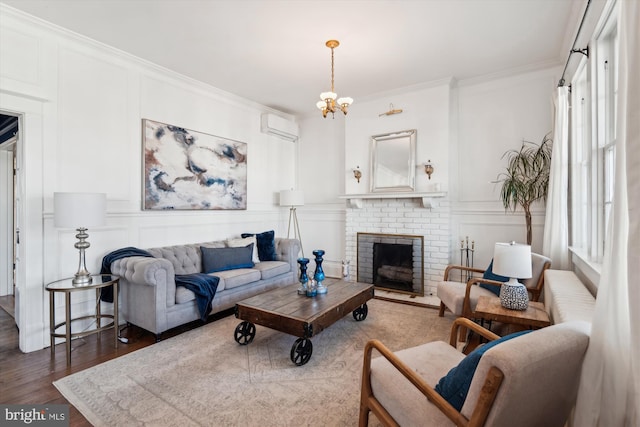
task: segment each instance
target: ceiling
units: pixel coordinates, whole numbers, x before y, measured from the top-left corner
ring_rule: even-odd
[[[320,1],[313,0],[0,0],[3,3],[223,90],[291,114],[304,115],[314,112],[319,93],[330,89],[330,50],[324,45],[327,39],[338,39],[341,44],[335,51],[335,89],[339,96],[352,96],[357,102],[373,95],[452,77],[461,80],[499,73],[564,65],[587,0],[367,0]]]

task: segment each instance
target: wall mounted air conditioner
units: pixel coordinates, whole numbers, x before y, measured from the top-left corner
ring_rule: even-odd
[[[298,126],[295,122],[288,120],[274,114],[266,113],[261,115],[261,131],[264,133],[276,136],[286,140],[295,142],[298,138],[299,131]]]

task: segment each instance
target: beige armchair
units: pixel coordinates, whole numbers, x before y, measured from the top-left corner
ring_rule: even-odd
[[[470,328],[488,339],[496,339],[496,335],[465,318],[457,318],[452,328],[449,345],[443,342],[433,342],[395,352],[391,351],[377,340],[368,341],[364,351],[359,427],[367,427],[371,411],[384,426],[513,426],[526,427],[530,426],[563,427],[575,402],[583,357],[589,342],[590,325],[585,322],[571,322],[555,325],[519,336],[487,350],[479,361],[461,410],[457,410],[433,389],[440,379],[444,376],[465,357],[455,349],[458,327]],[[372,359],[374,349],[383,356]]]
[[[494,297],[494,293],[477,285],[482,283],[500,286],[501,282],[485,279],[479,276],[483,274],[485,270],[457,265],[450,265],[445,269],[444,280],[437,285],[437,296],[441,300],[439,316],[443,317],[446,307],[455,315],[470,319],[474,318],[475,309],[479,297],[484,295]],[[532,253],[532,277],[523,281],[529,292],[531,301],[538,301],[544,286],[544,271],[551,267],[551,259],[538,254]],[[472,277],[466,283],[454,281],[452,272],[457,271],[474,274],[479,277]],[[460,339],[463,339],[466,329],[462,328],[460,332]]]

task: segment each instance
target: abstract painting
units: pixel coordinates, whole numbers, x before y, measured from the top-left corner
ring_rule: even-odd
[[[246,209],[247,201],[247,143],[240,142],[146,119],[143,119],[144,191],[144,210],[239,210]]]

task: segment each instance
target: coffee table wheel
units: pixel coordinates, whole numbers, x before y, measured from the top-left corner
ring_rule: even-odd
[[[237,343],[241,345],[247,345],[252,342],[255,336],[256,332],[256,328],[254,324],[246,321],[242,321],[236,328],[234,333],[234,337]]]
[[[312,342],[307,338],[298,338],[293,345],[291,349],[290,357],[292,362],[298,366],[301,366],[307,363],[310,359],[312,354],[313,348]]]
[[[368,307],[366,303],[365,303],[353,311],[353,316],[356,321],[362,321],[366,319],[368,312]]]

